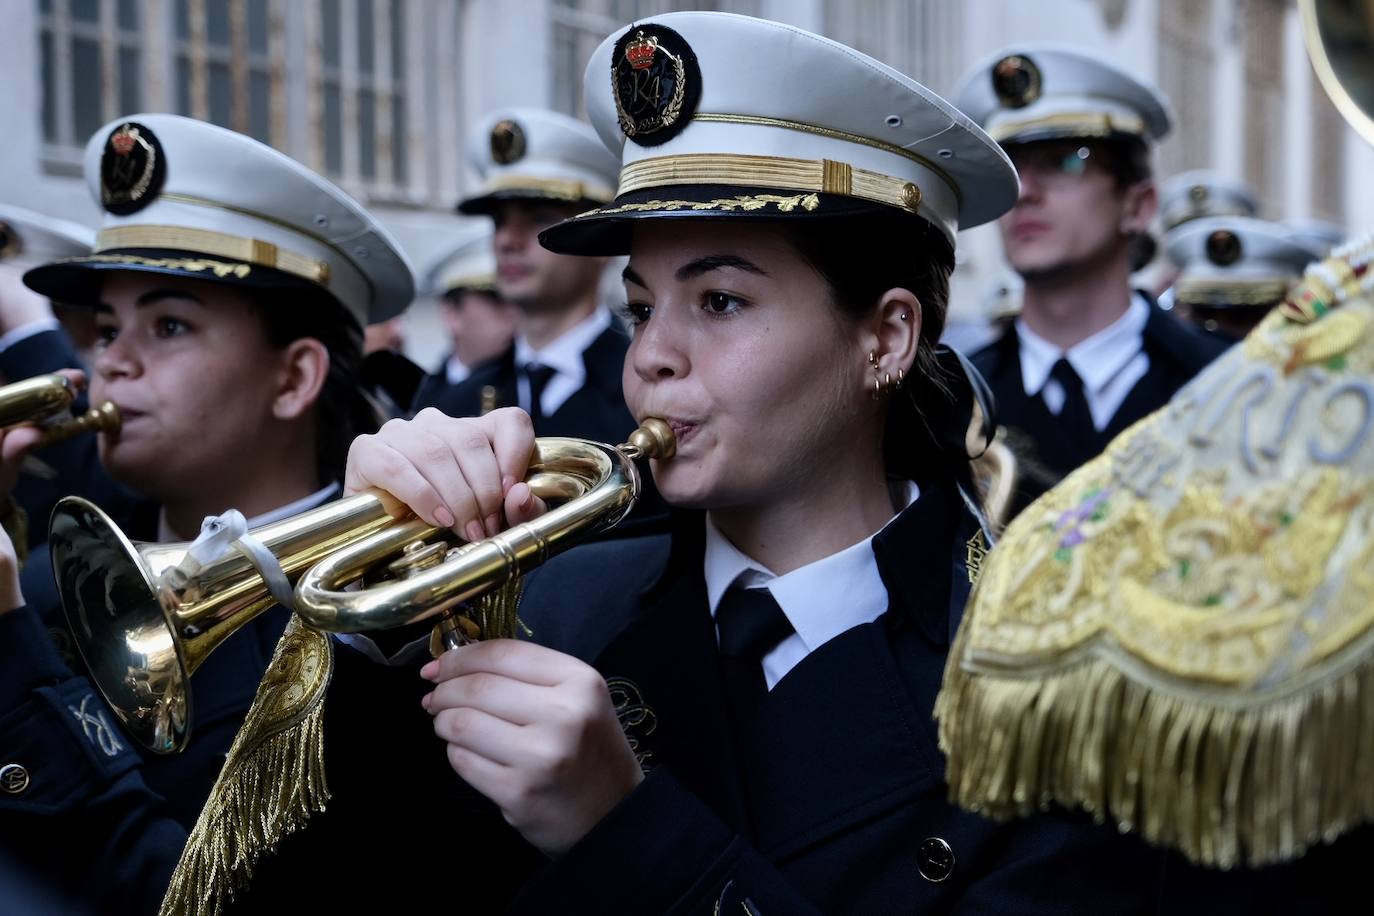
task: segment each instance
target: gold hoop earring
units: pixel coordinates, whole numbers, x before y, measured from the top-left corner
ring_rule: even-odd
[[[897,387],[901,387],[904,382],[904,373],[902,369],[898,367],[897,374]]]

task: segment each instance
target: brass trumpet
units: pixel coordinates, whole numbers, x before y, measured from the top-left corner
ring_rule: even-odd
[[[39,376],[0,387],[0,428],[7,429],[18,425],[38,423],[43,429],[40,447],[48,446],[87,432],[102,432],[117,436],[122,423],[117,407],[111,401],[92,408],[80,417],[64,416],[78,395],[75,386],[67,377],[57,374]]]
[[[429,538],[453,536],[420,521],[389,497],[378,493],[358,494],[248,533],[271,554],[288,582],[296,583],[295,610],[310,625],[337,632],[376,630],[427,618],[525,573],[582,540],[621,521],[641,492],[635,458],[671,458],[676,444],[671,430],[662,420],[649,419],[622,446],[613,447],[580,439],[538,438],[526,482],[545,500],[568,500],[535,521],[515,527],[491,539],[457,547],[454,556],[399,582],[343,593],[339,586],[360,578],[373,563]],[[69,496],[55,507],[48,535],[55,576],[73,638],[101,692],[133,738],[155,753],[175,753],[185,748],[191,729],[190,678],[212,651],[234,632],[277,601],[249,551],[235,549],[202,563],[187,563],[191,544],[132,543],[103,511],[84,499]],[[446,542],[425,553],[436,561],[451,549]],[[419,551],[412,550],[404,562],[414,567]],[[461,639],[451,627],[449,643]]]

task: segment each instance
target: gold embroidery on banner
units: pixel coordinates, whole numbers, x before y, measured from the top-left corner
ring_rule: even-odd
[[[734,198],[718,199],[707,201],[669,200],[653,200],[636,203],[629,203],[593,210],[577,215],[576,219],[630,212],[675,211],[681,210],[704,211],[754,211],[773,206],[781,212],[791,212],[799,208],[811,212],[819,207],[819,199],[815,193],[791,196],[767,195],[741,195]]]
[[[1302,302],[1297,315],[1274,309],[1245,341],[1208,367],[1164,408],[1133,427],[1016,518],[985,561],[950,656],[935,710],[952,798],[963,807],[997,818],[1029,815],[1052,803],[1077,807],[1200,863],[1224,868],[1285,862],[1374,818],[1364,735],[1374,734],[1374,347],[1374,302],[1355,297],[1329,307],[1322,301]]]

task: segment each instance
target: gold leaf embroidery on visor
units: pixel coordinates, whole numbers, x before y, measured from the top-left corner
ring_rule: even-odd
[[[597,209],[578,215],[577,219],[629,212],[675,211],[685,210],[698,211],[754,211],[774,206],[781,212],[791,212],[799,208],[813,212],[819,205],[819,197],[814,193],[789,196],[763,194],[759,195],[742,195],[732,198],[724,198],[705,201],[670,200],[652,200]]]

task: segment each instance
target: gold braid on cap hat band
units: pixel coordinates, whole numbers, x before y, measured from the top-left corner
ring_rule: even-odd
[[[548,178],[528,175],[505,174],[492,177],[485,186],[485,192],[490,193],[508,190],[533,191],[545,197],[559,200],[574,201],[588,200],[600,203],[608,202],[613,196],[606,187],[580,181]]]
[[[207,230],[178,226],[133,225],[105,228],[98,233],[93,254],[118,249],[171,249],[215,256],[282,271],[321,285],[327,284],[330,276],[330,264],[297,253],[281,249],[274,243]]]
[[[1297,277],[1289,279],[1269,279],[1231,280],[1179,279],[1175,285],[1175,297],[1177,301],[1193,305],[1271,306],[1285,298],[1290,287],[1297,282]]]
[[[828,159],[810,160],[777,157],[707,153],[655,157],[626,165],[621,172],[619,194],[671,185],[736,185],[829,193],[868,200],[916,213],[923,199],[922,190],[915,183]]]
[[[990,127],[987,132],[995,141],[1002,142],[1023,133],[1040,130],[1051,130],[1064,137],[1100,138],[1118,134],[1129,134],[1143,137],[1146,132],[1143,119],[1128,114],[1084,113],[1053,114],[1021,120],[1002,122]]]
[[[494,290],[496,279],[494,273],[483,273],[481,274],[455,274],[448,277],[442,285],[442,291],[446,292],[458,289],[483,290]]]

